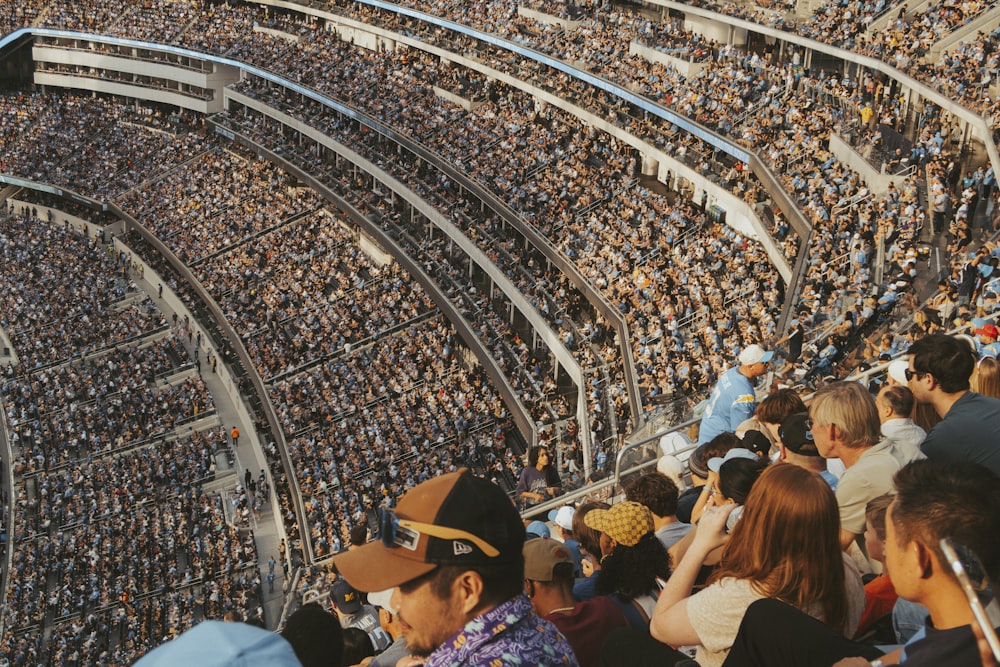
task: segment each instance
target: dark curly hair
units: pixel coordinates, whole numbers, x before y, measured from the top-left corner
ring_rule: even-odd
[[[597,575],[596,591],[598,595],[616,594],[625,599],[629,599],[645,595],[657,590],[656,577],[660,577],[665,580],[669,578],[671,571],[669,555],[652,531],[641,538],[632,548],[619,543],[602,562],[602,568]]]

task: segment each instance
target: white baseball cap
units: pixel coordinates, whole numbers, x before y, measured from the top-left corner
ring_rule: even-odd
[[[739,363],[744,366],[752,365],[758,363],[767,363],[773,358],[773,351],[766,351],[760,346],[755,344],[747,347],[739,354]]]
[[[571,506],[566,505],[555,510],[551,510],[548,515],[549,520],[566,530],[572,530],[573,519],[575,515],[575,509]]]
[[[395,610],[391,606],[390,601],[394,589],[389,589],[373,592],[367,594],[368,603],[377,607],[383,608],[395,614]]]

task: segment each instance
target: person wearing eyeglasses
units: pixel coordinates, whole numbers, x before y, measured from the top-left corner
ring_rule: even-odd
[[[572,647],[551,623],[538,617],[524,593],[524,524],[503,489],[463,469],[431,479],[414,487],[402,497],[395,511],[382,507],[378,540],[335,556],[333,562],[343,578],[358,590],[367,592],[394,589],[390,599],[411,656],[398,664],[426,666],[508,664],[578,666]]]
[[[846,469],[837,485],[835,492],[840,511],[842,547],[864,561],[864,556],[853,546],[863,533],[865,525],[865,507],[870,500],[892,490],[892,477],[901,467],[887,444],[883,443],[878,412],[874,399],[867,389],[857,382],[843,381],[829,384],[817,391],[809,407],[806,428],[810,431],[819,454],[826,459],[839,458]]]
[[[995,474],[1000,475],[1000,400],[970,391],[970,381],[976,361],[972,348],[965,340],[944,334],[926,336],[910,347],[909,367],[905,370],[908,386],[918,402],[932,405],[941,419],[928,433],[921,446],[921,451],[931,460],[965,460],[985,466]]]

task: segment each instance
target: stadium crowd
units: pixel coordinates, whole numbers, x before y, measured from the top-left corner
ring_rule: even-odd
[[[174,136],[138,129],[125,107],[87,98],[56,104],[41,96],[17,94],[4,104],[4,127],[19,128],[3,135],[4,170],[77,189],[91,197],[113,197],[160,236],[197,274],[242,336],[262,376],[274,378],[314,359],[328,362],[272,385],[304,492],[317,555],[333,553],[354,525],[416,483],[466,464],[492,475],[514,472],[514,457],[496,430],[498,402],[482,376],[457,363],[446,324],[429,316],[431,305],[394,265],[379,268],[341,237],[313,194],[290,193],[275,168],[224,151],[196,131]],[[539,111],[530,97],[418,55],[362,53],[306,21],[262,19],[298,37],[298,43],[253,32],[262,10],[230,5],[202,13],[192,7],[168,33],[169,40],[265,66],[326,93],[428,145],[533,222],[597,284],[628,320],[646,398],[708,389],[739,347],[776,338],[775,309],[781,288],[759,245],[705,219],[705,210],[634,184],[636,157],[613,140],[589,134],[575,118],[551,108]],[[578,36],[553,38],[550,30],[492,5],[482,17],[472,8],[437,4],[434,11],[581,63],[749,146],[768,145],[766,156],[817,230],[796,312],[818,342],[798,372],[831,371],[853,337],[893,308],[916,276],[918,233],[933,212],[938,229],[947,226],[955,254],[970,249],[977,202],[992,204],[994,184],[981,177],[966,184],[946,143],[951,119],[927,104],[909,162],[918,169],[899,185],[877,194],[824,148],[830,131],[858,128],[866,103],[881,124],[902,128],[907,111],[896,98],[862,81],[792,73],[791,68],[723,47],[701,75],[689,80],[661,66],[627,56],[627,40],[655,31],[649,22],[616,11],[588,17]],[[110,273],[90,276],[52,266],[60,298],[44,305],[20,290],[5,290],[4,325],[39,383],[20,397],[23,411],[50,379],[70,371],[43,369],[146,334],[164,323],[149,302],[131,304],[116,318],[98,295],[126,296],[128,266],[111,256]],[[41,624],[79,613],[48,655],[66,660],[117,633],[123,656],[137,654],[172,631],[231,606],[249,607],[260,580],[225,570],[224,562],[252,562],[252,542],[232,536],[211,555],[199,543],[179,560],[203,556],[220,578],[188,596],[175,592],[146,607],[137,628],[119,611],[77,605],[68,578],[38,580],[41,553],[21,554],[25,579],[54,592],[45,602],[23,608]],[[34,443],[80,424],[54,415],[50,430],[18,431],[22,473],[37,475],[42,496],[73,488],[72,497],[26,514],[35,531],[53,531],[109,502],[81,481],[82,470],[114,480],[120,469],[73,468],[73,460],[102,453],[211,403],[195,381],[157,392],[155,420],[130,423],[123,443],[115,413],[131,405],[101,397],[77,449],[57,457]],[[968,18],[949,11],[897,21],[893,39],[870,50],[994,120],[995,110],[985,93],[993,35],[944,55],[942,65],[911,65],[931,43],[922,35],[942,36]],[[312,124],[371,158],[443,209],[457,201],[442,175],[421,173],[372,134],[365,135],[326,108],[285,97],[250,78],[237,89]],[[511,275],[552,323],[573,304],[572,291],[531,252],[515,253],[470,216],[451,218]],[[49,6],[43,24],[131,36],[161,34],[163,21],[153,5],[118,13],[112,1],[102,13]],[[954,262],[944,293],[955,286],[958,320],[988,313],[994,256],[990,247]],[[174,529],[176,517],[200,514],[198,532],[221,524],[221,505],[188,489],[159,515],[129,517],[124,531]],[[264,132],[269,126],[249,110],[236,110],[227,122],[303,165],[322,159]],[[616,121],[646,137],[660,128],[642,125],[622,106],[564,79],[554,87],[571,99],[611,112]],[[613,381],[606,391],[623,405],[619,352],[596,336],[594,345],[569,345],[583,362],[607,364]],[[466,300],[470,285],[440,242],[415,236],[409,247],[436,259],[436,277],[447,277]],[[798,31],[849,46],[850,18],[827,8]],[[656,144],[708,171],[718,169],[694,140],[662,134]],[[165,563],[153,562],[129,574],[122,596],[160,582]],[[435,98],[430,86],[441,85],[455,93],[491,103],[467,113]],[[379,337],[379,346],[346,353],[345,344],[367,339],[349,321],[366,324],[372,337],[405,323],[405,333]],[[725,181],[755,203],[763,199],[757,184],[733,164]],[[10,649],[27,665],[42,649],[29,631]],[[887,243],[883,285],[874,284],[870,256],[879,241]],[[173,470],[144,482],[152,489],[182,484],[190,470]],[[605,325],[566,317],[564,342]],[[479,325],[495,340],[511,333],[489,308]],[[129,365],[142,378],[159,365],[127,354],[114,368]],[[357,192],[354,200],[402,225],[393,209]],[[108,535],[78,526],[70,545],[101,543]],[[32,6],[6,11],[8,22],[37,16]],[[531,350],[517,346],[517,371],[532,367]],[[907,346],[892,339],[872,357],[892,356]],[[191,463],[207,447],[192,444],[177,451]],[[349,14],[373,19],[377,10],[351,4]],[[553,73],[525,64],[526,73],[558,81]],[[776,221],[790,257],[795,238]],[[94,592],[74,574],[79,600]],[[931,318],[918,326],[932,332],[948,320]],[[609,196],[597,201],[587,192],[596,182]],[[93,331],[66,327],[70,317],[84,320]],[[734,285],[750,275],[758,279],[746,293]],[[307,258],[324,272],[309,274],[301,265]],[[87,151],[59,151],[84,139]],[[67,250],[80,266],[87,249]],[[51,547],[53,563],[66,552],[62,544]],[[394,462],[383,471],[374,464],[385,456]],[[91,155],[100,155],[102,170],[91,169]],[[49,479],[48,466],[69,466]],[[408,378],[395,372],[405,358]],[[609,404],[591,399],[592,412]],[[331,178],[350,188],[346,174]]]
[[[719,55],[723,67],[729,67],[736,63],[740,68],[738,74],[727,74],[725,69],[715,72],[710,72],[706,76],[695,78],[691,96],[683,96],[694,101],[694,105],[685,107],[681,110],[691,113],[697,109],[698,99],[705,99],[705,92],[699,92],[698,85],[718,85],[720,80],[739,81],[743,87],[734,92],[734,99],[738,98],[742,100],[752,90],[758,92],[769,89],[779,81],[785,80],[780,68],[775,69],[763,62],[755,55],[744,58],[734,58],[731,50],[723,49]],[[210,39],[214,40],[216,36],[224,34],[233,36],[239,33],[241,17],[246,21],[242,26],[249,26],[252,20],[245,20],[245,14],[249,13],[254,17],[259,18],[252,9],[229,8],[219,15],[214,14],[203,18],[207,23],[216,26],[224,26],[224,30],[220,28],[206,28]],[[285,50],[292,47],[285,42],[279,40],[268,44],[268,39],[261,37],[260,43],[254,43],[254,53],[250,56],[263,60],[266,56],[271,55],[278,50]],[[299,34],[300,40],[308,36],[310,26],[307,21],[300,21],[298,26],[288,26],[289,21],[280,21],[282,27]],[[316,47],[325,50],[330,48],[330,44],[324,40],[324,35],[314,33],[313,38],[316,43]],[[67,26],[72,24],[72,18],[56,18],[58,13],[53,11],[51,20],[58,26]],[[212,41],[210,47],[203,44],[203,48],[224,49],[233,56],[232,50],[238,47],[235,42],[227,48]],[[613,14],[609,20],[617,24],[629,24],[630,17]],[[196,22],[184,33],[193,37],[197,37],[203,29]],[[591,26],[585,32],[588,36],[603,35],[600,26]],[[593,39],[604,44],[604,49],[613,48],[608,46],[608,40],[602,36]],[[296,59],[297,67],[307,67],[308,60],[302,59]],[[842,308],[844,304],[828,303],[827,309]],[[716,357],[714,366],[718,367],[726,363],[724,359]],[[353,8],[357,12],[371,12],[375,10],[362,8]],[[751,70],[758,75],[764,74],[755,78],[750,75]],[[337,44],[332,47],[343,49],[342,45]],[[347,72],[355,72],[352,68],[347,68]],[[829,127],[829,120],[822,127]],[[746,83],[753,83],[751,87],[746,87]],[[702,121],[710,120],[702,115]],[[835,168],[835,172],[842,173],[839,168]],[[276,19],[270,19],[272,26]],[[835,318],[838,313],[834,310],[833,314]],[[422,58],[420,62],[426,62],[426,58]],[[580,56],[575,51],[573,56]],[[612,58],[604,60],[621,60]],[[820,313],[826,315],[821,308]],[[646,29],[650,28],[647,21]],[[646,279],[643,275],[639,280]],[[244,15],[239,14],[243,11]]]
[[[5,214],[0,222],[4,270],[5,328],[19,332],[25,323],[45,345],[35,348],[19,347],[20,364],[6,366],[0,386],[15,472],[13,568],[7,581],[2,653],[14,664],[92,664],[97,658],[109,664],[127,664],[165,639],[200,620],[233,610],[250,619],[259,605],[255,542],[227,520],[221,496],[204,493],[199,485],[215,472],[214,453],[226,443],[222,430],[195,432],[181,425],[210,411],[214,403],[198,376],[188,377],[192,363],[174,333],[163,329],[159,309],[137,290],[122,259],[98,240],[31,217]],[[61,345],[42,337],[45,330],[61,330],[71,322],[74,337]]]

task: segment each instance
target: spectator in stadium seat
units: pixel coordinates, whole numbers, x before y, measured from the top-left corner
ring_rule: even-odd
[[[556,536],[570,551],[573,556],[574,566],[574,577],[582,576],[582,558],[579,541],[574,534],[574,528],[575,508],[568,505],[550,511],[548,517],[555,527]]]
[[[744,422],[737,430],[737,435],[741,436],[750,429],[755,429],[765,434],[771,442],[773,448],[778,445],[778,429],[787,417],[793,414],[806,411],[806,406],[796,390],[786,388],[773,391],[766,396],[757,407],[753,416],[748,422]]]
[[[895,477],[895,495],[886,513],[885,562],[899,597],[927,607],[926,631],[915,635],[887,665],[896,660],[909,667],[936,667],[940,665],[981,665],[982,658],[973,628],[975,622],[971,608],[940,546],[943,537],[967,548],[985,566],[985,573],[991,581],[1000,580],[1000,543],[994,538],[1000,531],[1000,479],[984,467],[964,461],[939,462],[921,459],[902,468]],[[769,604],[750,609],[731,653],[735,664],[753,667],[778,664],[789,667],[836,663],[835,667],[861,667],[877,656],[877,649],[850,641],[786,605]],[[864,658],[844,658],[863,654]]]
[[[339,578],[332,586],[331,597],[336,612],[343,628],[358,628],[367,633],[375,651],[380,652],[386,649],[391,643],[393,639],[381,628],[378,612],[374,606],[363,603],[361,594],[346,581]]]
[[[864,596],[860,576],[853,564],[841,550],[838,537],[839,525],[837,501],[830,487],[816,475],[796,466],[777,464],[764,471],[748,496],[742,518],[727,535],[725,528],[729,515],[736,505],[715,508],[705,514],[694,533],[694,539],[660,594],[650,628],[653,637],[671,646],[698,645],[696,659],[702,667],[721,666],[730,650],[747,607],[755,600],[769,597],[789,602],[841,632],[854,633],[863,608]],[[705,559],[720,546],[725,546],[720,567],[712,573],[707,587],[692,595],[692,587]]]
[[[522,469],[515,492],[527,508],[536,505],[556,495],[561,485],[555,467],[550,460],[550,451],[545,447],[537,446],[528,451],[528,465]]]
[[[880,444],[881,436],[878,414],[874,399],[866,389],[856,382],[842,381],[826,385],[816,393],[809,407],[810,429],[820,455],[827,459],[839,458],[846,468],[837,486],[836,493],[841,519],[841,545],[848,551],[864,531],[864,510],[869,500],[892,490],[892,477],[901,466],[886,445]]]
[[[658,579],[665,581],[670,575],[670,558],[654,534],[653,517],[648,508],[639,503],[626,500],[618,503],[607,510],[594,509],[585,516],[586,525],[601,532],[602,568],[597,576],[596,591],[598,595],[609,595],[620,607],[633,628],[646,632],[654,609],[659,588]]]
[[[526,542],[523,550],[525,562],[525,592],[537,614],[553,623],[568,640],[574,651],[581,667],[596,667],[602,646],[612,629],[628,627],[628,622],[618,605],[608,597],[602,595],[577,603],[572,596],[574,558],[564,544],[552,539],[541,538]]]
[[[344,642],[342,628],[336,616],[323,608],[319,603],[313,602],[302,606],[289,616],[280,634],[290,643],[303,667],[329,667],[340,664]]]
[[[778,428],[780,453],[778,458],[783,462],[804,468],[820,475],[832,489],[836,490],[839,479],[828,470],[826,460],[820,454],[808,425],[809,421],[808,413],[804,411],[790,415]]]
[[[871,560],[882,564],[882,572],[865,584],[866,605],[855,636],[862,637],[877,625],[881,626],[887,618],[891,620],[893,608],[898,598],[885,565],[886,512],[893,499],[889,493],[869,501],[865,511],[866,520],[865,541],[867,551]],[[893,643],[895,639],[894,633],[892,637],[879,637],[883,643]]]
[[[369,667],[396,667],[399,660],[410,655],[397,614],[391,605],[391,598],[393,591],[391,589],[367,594],[369,602],[379,610],[379,620],[382,627],[391,637],[393,642],[387,649],[378,655],[369,663]]]
[[[680,521],[687,523],[693,523],[692,517],[695,507],[706,503],[709,495],[714,491],[716,476],[708,467],[709,459],[717,457],[724,457],[729,450],[740,446],[742,440],[732,433],[721,433],[709,442],[695,449],[688,459],[688,466],[691,474],[692,488],[688,489],[679,497],[677,515]]]
[[[750,345],[739,354],[739,365],[725,372],[719,380],[712,392],[699,427],[698,445],[705,444],[717,435],[726,432],[734,432],[741,423],[753,416],[756,404],[754,381],[767,372],[773,353],[765,350],[758,345]]]
[[[520,516],[501,488],[463,469],[420,483],[403,496],[394,512],[383,508],[379,540],[335,556],[333,562],[344,578],[358,589],[370,591],[394,588],[391,604],[396,609],[408,647],[414,656],[425,657],[428,666],[466,662],[474,664],[513,660],[539,665],[577,665],[571,647],[550,623],[537,617],[523,593],[524,577],[523,548],[525,533]]]
[[[941,333],[922,338],[911,346],[908,371],[909,387],[917,401],[931,404],[941,419],[928,433],[921,447],[922,452],[932,460],[965,460],[985,466],[996,474],[1000,474],[1000,400],[971,392],[969,383],[975,364],[975,356],[967,341]]]
[[[344,650],[341,661],[341,667],[353,667],[374,656],[374,651],[369,636],[362,629],[355,627],[343,628],[344,640]]]
[[[927,433],[909,418],[915,403],[913,395],[908,387],[888,384],[882,387],[875,399],[881,425],[880,429],[883,436],[883,443],[888,445],[892,453],[902,465],[918,459],[925,458],[919,448]]]
[[[573,595],[575,600],[585,600],[596,595],[597,572],[600,572],[602,555],[600,541],[600,532],[587,525],[585,521],[586,514],[595,509],[610,509],[610,505],[601,501],[586,501],[577,508],[573,520],[573,530],[580,542],[582,576],[576,579],[573,589]]]
[[[970,389],[979,394],[995,398],[1000,398],[1000,360],[992,357],[983,357],[977,363],[970,381]]]
[[[679,493],[677,487],[671,479],[659,472],[652,472],[635,478],[625,485],[625,499],[643,504],[650,510],[653,518],[655,535],[665,549],[669,549],[687,534],[694,526],[679,521],[676,515]]]

